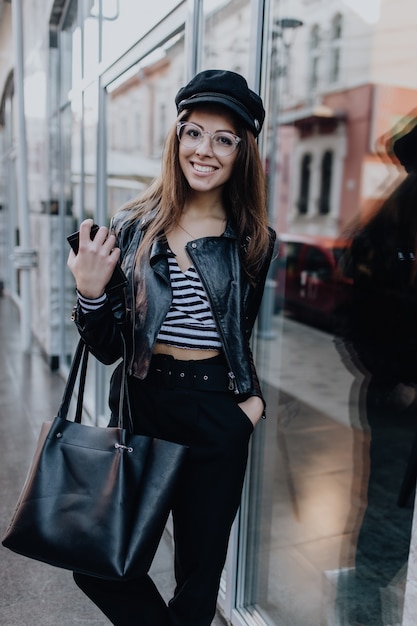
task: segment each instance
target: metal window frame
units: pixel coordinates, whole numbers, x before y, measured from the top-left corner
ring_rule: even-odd
[[[266,622],[256,609],[250,611],[244,604],[245,599],[244,595],[247,572],[247,545],[249,526],[250,487],[249,480],[252,471],[256,470],[253,465],[256,460],[256,448],[262,445],[261,441],[254,442],[252,438],[249,454],[249,459],[239,512],[233,525],[230,537],[227,557],[224,575],[225,591],[220,590],[218,602],[221,611],[227,620],[234,626],[265,626]],[[266,100],[268,78],[264,67],[263,60],[266,54],[267,39],[264,34],[269,22],[267,17],[271,9],[271,0],[251,0],[251,18],[250,45],[251,50],[248,81],[249,86],[256,91]],[[201,30],[203,26],[203,14],[195,16]],[[203,9],[201,0],[197,3],[200,13]],[[196,59],[201,59],[202,50],[198,50]],[[262,154],[264,146],[261,138],[259,147]],[[198,41],[202,42],[203,38],[199,36]],[[202,69],[200,64],[195,71]]]

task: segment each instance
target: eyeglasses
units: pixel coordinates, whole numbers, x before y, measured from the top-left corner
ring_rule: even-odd
[[[204,131],[196,124],[189,122],[179,122],[177,125],[177,135],[181,144],[189,148],[197,148],[203,140],[205,134],[210,137],[213,152],[218,156],[227,156],[233,153],[242,139],[229,131],[220,131],[213,133],[208,131]]]

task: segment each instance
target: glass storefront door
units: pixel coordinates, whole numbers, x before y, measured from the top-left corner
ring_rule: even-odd
[[[256,361],[267,393],[267,420],[255,431],[240,531],[240,563],[234,624],[275,624],[281,626],[383,626],[413,623],[407,572],[414,572],[414,558],[409,559],[415,483],[416,391],[414,328],[416,233],[414,203],[416,166],[414,159],[416,90],[412,67],[415,61],[415,46],[404,56],[388,53],[396,41],[403,51],[413,28],[407,28],[405,6],[401,16],[390,3],[271,1],[265,29],[264,51],[267,118],[262,147],[268,172],[271,221],[279,234],[279,251],[270,272],[255,342]]]
[[[18,273],[12,262],[14,246],[18,244],[18,225],[16,167],[16,157],[14,146],[16,141],[15,132],[15,110],[16,104],[14,96],[14,84],[13,75],[10,75],[2,99],[1,119],[2,125],[0,132],[0,233],[0,278],[1,292],[4,288],[14,297],[19,297],[19,286]]]

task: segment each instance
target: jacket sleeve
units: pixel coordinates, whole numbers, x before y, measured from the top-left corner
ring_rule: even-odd
[[[259,311],[265,286],[265,284],[276,242],[276,232],[269,228],[270,236],[270,240],[268,250],[258,278],[256,285],[251,288],[251,292],[248,301],[248,307],[246,313],[246,338],[249,343],[254,324]],[[265,406],[265,402],[254,362],[252,351],[249,346],[250,364],[252,375],[252,389],[250,393],[246,395],[245,399],[250,396],[257,396],[261,398]],[[265,409],[262,417],[265,418]]]
[[[96,310],[88,313],[83,313],[78,302],[74,308],[73,317],[80,335],[85,342],[92,354],[101,362],[106,365],[110,365],[119,359],[123,354],[123,344],[122,335],[125,324],[124,316],[125,312],[122,302],[121,294],[115,295],[107,299],[103,306]]]
[[[259,380],[254,362],[253,355],[249,345],[248,347],[250,362],[251,374],[252,382],[252,386],[251,390],[247,393],[237,395],[237,401],[242,402],[252,396],[257,396],[262,400],[264,407],[262,418],[265,419],[266,417],[266,404],[265,399],[262,392]]]
[[[126,298],[124,288],[107,293],[107,299],[103,306],[96,310],[86,313],[82,311],[78,301],[73,311],[73,318],[79,333],[93,355],[101,362],[106,365],[110,365],[122,357],[124,348],[123,335],[126,331]],[[116,235],[119,246],[123,249],[126,244],[123,240],[124,230],[120,228],[120,223],[114,224],[117,220],[113,219],[111,229]],[[118,221],[123,223],[122,214]]]
[[[275,249],[276,239],[276,234],[274,230],[269,229],[269,233],[270,237],[268,249],[266,254],[255,285],[251,286],[247,304],[245,317],[247,338],[249,341],[253,327],[257,317],[261,303],[267,277],[269,270],[272,257]]]

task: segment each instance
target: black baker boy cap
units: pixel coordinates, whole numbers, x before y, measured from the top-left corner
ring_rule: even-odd
[[[178,113],[198,105],[209,103],[219,104],[227,108],[234,114],[251,130],[256,138],[260,132],[265,118],[265,112],[261,97],[250,89],[244,77],[234,72],[223,70],[205,70],[196,75],[188,84],[180,89],[175,98]]]

